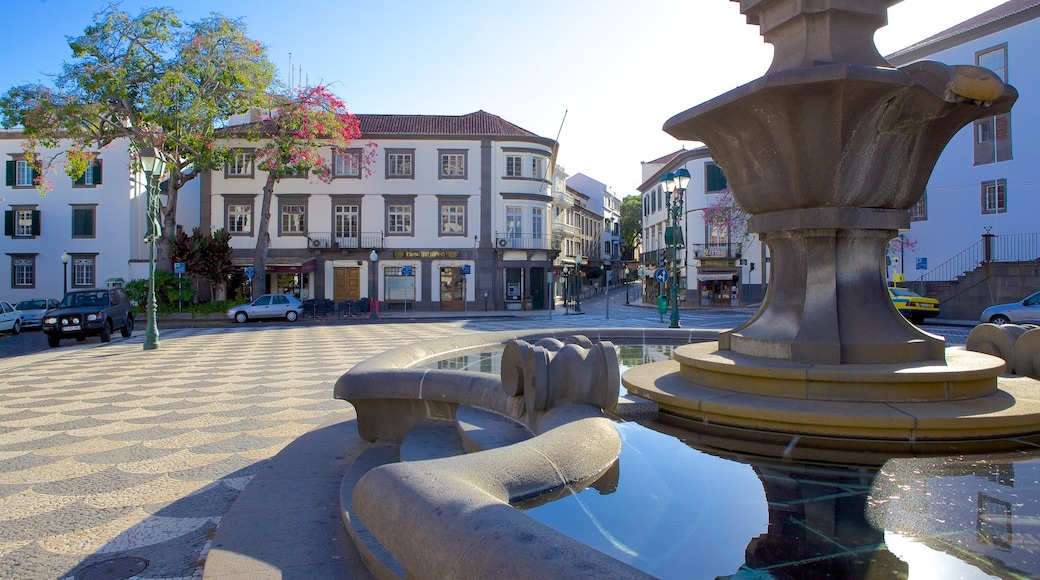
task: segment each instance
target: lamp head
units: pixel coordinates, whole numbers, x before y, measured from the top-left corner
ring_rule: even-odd
[[[691,177],[690,172],[684,167],[678,169],[674,174],[673,180],[675,184],[674,188],[681,190],[686,190]]]
[[[374,263],[378,261],[378,255],[376,251],[372,250],[369,257],[372,262]]]
[[[67,252],[63,252],[61,256],[61,261],[62,263],[67,265],[70,261],[71,257],[70,256]]]
[[[672,172],[668,172],[661,176],[660,182],[663,188],[666,193],[671,193],[675,186],[674,175]]]

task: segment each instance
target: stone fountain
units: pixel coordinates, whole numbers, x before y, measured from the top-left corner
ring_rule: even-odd
[[[677,138],[704,142],[726,174],[737,203],[752,216],[748,226],[769,247],[773,267],[764,304],[746,324],[720,335],[718,342],[684,346],[671,361],[630,370],[622,379],[630,392],[658,401],[667,413],[713,427],[800,434],[821,446],[911,452],[961,448],[968,442],[988,442],[1040,431],[1040,410],[1035,381],[1023,377],[1001,379],[1005,361],[985,354],[945,348],[943,339],[918,329],[899,314],[889,299],[883,268],[885,246],[909,225],[908,211],[921,197],[936,160],[955,133],[975,119],[1009,111],[1018,93],[986,69],[924,61],[894,69],[876,50],[872,34],[886,22],[888,2],[740,0],[741,11],[775,49],[773,61],[765,76],[669,119],[663,129]]]

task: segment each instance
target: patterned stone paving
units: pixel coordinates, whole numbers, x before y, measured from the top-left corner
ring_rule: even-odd
[[[142,351],[142,333],[106,344],[90,342],[23,356],[0,358],[0,519],[0,579],[74,578],[90,565],[116,558],[142,558],[148,565],[136,578],[200,578],[209,540],[229,506],[269,459],[298,437],[324,423],[353,417],[348,404],[331,398],[332,386],[342,373],[361,360],[391,347],[466,332],[548,327],[657,326],[656,310],[618,308],[606,322],[591,303],[589,316],[533,317],[443,321],[382,321],[378,324],[294,325],[229,325],[163,331],[160,350]],[[750,314],[737,312],[722,323],[716,315],[706,327],[734,326]]]

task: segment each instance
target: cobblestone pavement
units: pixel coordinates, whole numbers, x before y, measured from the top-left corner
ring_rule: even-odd
[[[269,459],[298,437],[320,425],[353,417],[349,404],[331,398],[332,386],[342,373],[361,360],[394,346],[467,332],[552,327],[661,326],[656,310],[624,306],[624,294],[611,297],[611,319],[606,321],[603,300],[589,300],[585,315],[530,313],[521,317],[448,320],[381,319],[378,323],[213,325],[201,328],[176,328],[162,332],[160,350],[142,351],[143,334],[105,344],[90,341],[33,354],[0,358],[0,562],[0,579],[99,578],[200,578],[209,540],[232,501]],[[740,309],[730,312],[683,312],[683,327],[728,328],[746,320],[752,310]]]

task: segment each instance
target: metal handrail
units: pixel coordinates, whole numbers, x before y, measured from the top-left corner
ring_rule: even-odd
[[[931,269],[912,282],[905,284],[910,290],[926,296],[928,289],[942,283],[950,282],[976,269],[984,262],[1030,261],[1040,258],[1040,232],[1029,234],[1014,234],[999,236],[985,233],[980,240],[936,267]]]

